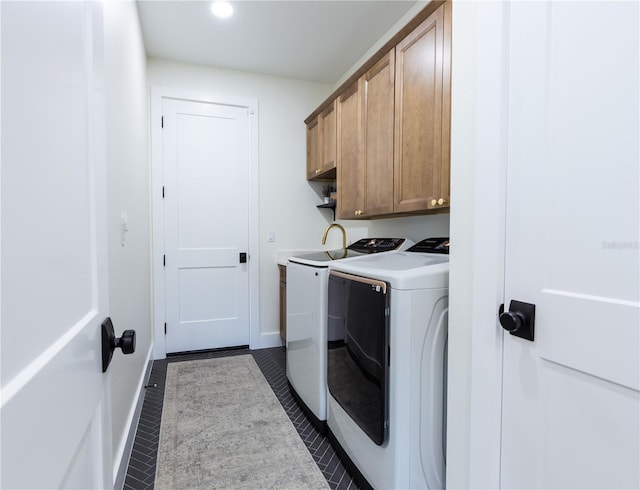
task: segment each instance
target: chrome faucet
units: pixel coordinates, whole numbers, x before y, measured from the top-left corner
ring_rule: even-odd
[[[336,227],[342,231],[343,238],[342,241],[342,248],[346,250],[346,232],[345,230],[340,224],[336,223],[332,223],[325,229],[324,234],[322,240],[322,244],[325,245],[328,234],[329,231],[334,227]]]

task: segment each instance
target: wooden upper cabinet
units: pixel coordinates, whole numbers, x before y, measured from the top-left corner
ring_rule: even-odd
[[[338,217],[344,219],[369,218],[393,213],[393,187],[394,101],[394,51],[392,50],[380,60],[355,83],[338,98]]]
[[[411,213],[427,213],[449,209],[450,167],[451,60],[451,1],[429,3],[420,16],[395,37],[386,54],[368,63],[355,73],[349,84],[342,85],[334,100],[329,99],[307,119],[308,165],[308,178],[315,180],[337,180],[338,195],[337,216],[342,219],[368,218]]]
[[[358,217],[358,211],[364,207],[364,181],[362,177],[364,173],[361,148],[362,144],[362,134],[360,98],[360,82],[357,81],[337,98],[337,179],[338,183],[337,192],[337,214],[340,219],[350,219]]]
[[[364,171],[362,176],[364,188],[364,205],[362,209],[361,217],[369,217],[390,214],[394,212],[394,201],[393,197],[394,187],[394,78],[395,52],[392,50],[366,72],[361,79],[362,88],[360,92],[363,124],[363,146],[362,155]]]
[[[451,4],[447,2],[442,5],[396,46],[395,125],[395,185],[394,212],[400,213],[449,208],[450,128],[450,26]]]
[[[336,100],[307,125],[307,178],[310,180],[334,180],[336,176],[337,134],[336,105]]]
[[[337,130],[336,101],[335,101],[321,113],[319,117],[322,142],[322,152],[321,169],[323,173],[336,168],[337,142]]]
[[[307,125],[307,179],[311,179],[318,175],[317,169],[320,169],[321,152],[320,139],[320,130],[317,117]]]

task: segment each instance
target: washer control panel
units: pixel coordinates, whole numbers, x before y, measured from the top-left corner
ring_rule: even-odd
[[[405,238],[363,238],[350,245],[347,249],[361,253],[374,253],[390,251],[399,249],[404,244],[406,240]]]

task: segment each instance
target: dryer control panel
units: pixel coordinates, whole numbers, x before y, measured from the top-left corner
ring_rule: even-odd
[[[409,252],[432,253],[445,254],[449,254],[449,237],[441,237],[437,238],[429,238],[422,240],[406,250]]]

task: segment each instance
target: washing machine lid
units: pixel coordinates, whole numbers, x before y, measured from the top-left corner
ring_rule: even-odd
[[[388,254],[362,256],[349,261],[330,263],[329,269],[384,281],[389,283],[392,289],[405,290],[443,288],[448,288],[449,270],[449,256],[444,254],[434,254],[400,251]]]

